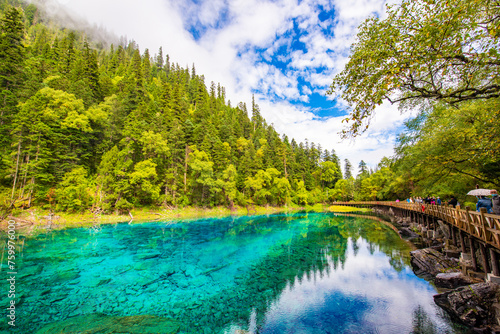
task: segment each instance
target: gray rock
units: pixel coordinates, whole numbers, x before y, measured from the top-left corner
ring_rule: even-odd
[[[495,324],[495,313],[492,305],[497,302],[497,294],[499,291],[499,285],[487,282],[457,288],[457,289],[433,296],[435,303],[446,311],[454,318],[466,325],[472,327],[484,327]]]
[[[450,250],[448,249],[444,251],[447,257],[459,259],[461,255],[461,251],[459,250]]]
[[[482,280],[470,277],[464,275],[460,272],[451,272],[449,273],[440,273],[436,275],[435,281],[435,285],[438,287],[453,289],[463,286],[482,282]]]
[[[456,270],[458,263],[457,259],[452,259],[447,257],[443,254],[436,250],[431,248],[429,248],[416,250],[411,252],[411,261],[412,265],[425,273],[429,274],[434,276],[440,273]]]
[[[411,228],[405,227],[404,227],[400,229],[400,232],[401,236],[409,238],[418,238],[421,236],[410,229]]]

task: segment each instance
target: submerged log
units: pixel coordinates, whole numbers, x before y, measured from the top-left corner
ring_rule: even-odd
[[[446,257],[445,255],[438,251],[432,248],[427,248],[416,250],[411,252],[411,262],[414,267],[419,270],[425,273],[430,275],[435,276],[440,273],[453,271],[457,271],[458,261],[455,259]]]

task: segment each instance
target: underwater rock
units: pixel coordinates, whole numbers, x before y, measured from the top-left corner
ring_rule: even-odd
[[[457,259],[448,258],[443,254],[436,250],[431,248],[427,248],[425,249],[421,249],[410,252],[411,256],[411,261],[412,265],[425,273],[430,274],[434,276],[447,271],[451,271],[455,270],[454,267],[457,267],[458,263]]]
[[[63,284],[74,280],[80,277],[80,272],[76,270],[69,270],[65,271],[59,272],[54,275],[53,280],[58,282],[59,284]]]
[[[485,283],[480,283],[457,288],[457,289],[433,296],[435,303],[442,308],[454,318],[466,325],[472,327],[484,327],[495,324],[495,313],[492,305],[497,302],[497,294],[499,291],[499,285],[487,282]]]
[[[137,254],[136,256],[138,260],[144,260],[151,259],[155,258],[160,257],[161,253],[157,252],[150,252],[152,253]]]
[[[402,227],[400,230],[400,235],[404,237],[413,239],[414,238],[418,238],[421,236],[410,229],[411,228],[406,227]]]
[[[36,334],[42,334],[63,333],[68,334],[75,333],[101,333],[105,334],[112,333],[123,333],[138,334],[147,333],[174,334],[178,332],[180,327],[180,323],[172,319],[149,315],[123,316],[125,317],[109,316],[102,314],[90,314],[71,318],[58,322],[53,323],[46,325],[37,331]]]
[[[86,259],[86,263],[89,265],[96,265],[102,263],[105,259],[105,258],[98,255],[95,255],[94,257]]]
[[[43,266],[41,265],[36,265],[32,266],[26,266],[21,269],[18,275],[18,279],[21,280],[25,279],[28,277],[32,276],[36,276],[40,274],[43,270]]]
[[[436,276],[435,281],[435,285],[438,287],[453,289],[459,287],[477,283],[483,282],[483,280],[466,276],[459,272],[451,272],[449,273],[440,273]]]
[[[189,287],[189,283],[187,282],[186,278],[183,274],[179,273],[176,273],[168,277],[170,281],[170,282],[178,287],[178,288],[185,289]]]

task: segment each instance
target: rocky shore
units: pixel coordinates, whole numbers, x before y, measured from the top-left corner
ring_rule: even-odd
[[[473,333],[500,333],[500,285],[486,280],[486,275],[481,272],[475,272],[471,270],[470,254],[464,254],[455,246],[451,243],[448,229],[437,223],[435,229],[428,229],[424,226],[411,221],[410,218],[399,217],[394,214],[391,209],[386,210],[374,209],[376,213],[386,216],[398,229],[401,236],[415,244],[417,249],[411,252],[411,263],[416,274],[427,279],[432,280],[440,293],[434,296],[435,303],[444,310],[456,321],[470,328]]]

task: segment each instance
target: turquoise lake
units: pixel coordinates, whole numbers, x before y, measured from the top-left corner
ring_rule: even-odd
[[[409,260],[410,246],[387,224],[369,217],[357,217],[320,213],[287,215],[251,216],[133,224],[123,223],[50,232],[17,242],[16,327],[7,325],[7,262],[2,255],[2,314],[1,331],[9,333],[217,333],[223,334],[264,333],[465,333],[454,325],[434,303],[432,296],[438,292],[430,283],[414,275]]]

